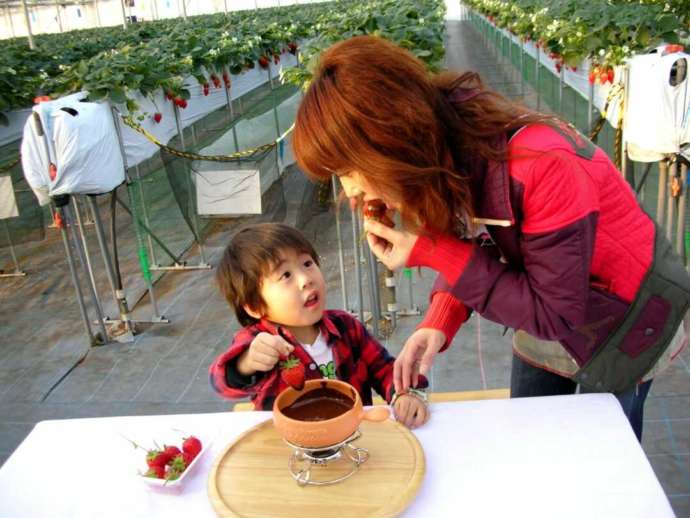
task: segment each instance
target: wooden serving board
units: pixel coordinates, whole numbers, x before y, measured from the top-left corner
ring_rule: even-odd
[[[274,427],[271,419],[247,431],[228,447],[216,460],[209,476],[208,489],[211,503],[220,517],[332,517],[343,518],[351,516],[359,518],[396,516],[405,509],[416,495],[425,472],[424,453],[416,437],[404,426],[392,420],[376,423],[363,421],[360,426],[362,437],[354,443],[369,450],[370,457],[353,476],[343,482],[326,486],[299,486],[288,471],[288,459],[292,451],[283,441]],[[347,470],[343,465],[313,466],[314,478],[333,478]]]

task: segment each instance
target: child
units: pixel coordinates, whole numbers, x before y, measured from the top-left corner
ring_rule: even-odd
[[[217,269],[216,278],[223,294],[236,313],[239,323],[245,327],[236,334],[230,347],[209,367],[212,387],[223,396],[231,398],[251,397],[256,409],[270,410],[277,395],[288,386],[283,370],[292,365],[308,379],[335,378],[348,382],[357,389],[364,405],[372,405],[372,388],[390,403],[398,420],[410,428],[424,424],[428,417],[425,393],[414,388],[404,394],[394,394],[393,377],[394,358],[369,334],[361,323],[344,311],[325,310],[326,285],[318,264],[318,257],[312,246],[298,230],[283,224],[267,223],[248,227],[237,233],[230,242]]]

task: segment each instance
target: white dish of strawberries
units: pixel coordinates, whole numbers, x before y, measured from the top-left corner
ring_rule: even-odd
[[[154,487],[167,488],[179,488],[193,471],[199,460],[208,449],[211,443],[211,437],[204,437],[188,434],[174,429],[146,443],[139,443],[128,439],[141,454],[140,459],[139,476],[146,483]]]

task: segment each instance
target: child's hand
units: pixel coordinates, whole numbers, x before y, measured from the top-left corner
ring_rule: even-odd
[[[280,336],[262,332],[257,335],[251,343],[249,348],[238,358],[237,368],[240,374],[247,376],[254,374],[256,372],[266,372],[272,370],[278,362],[282,355],[287,356],[294,350],[293,346]]]
[[[396,420],[400,422],[409,428],[416,428],[422,425],[428,420],[429,414],[427,404],[416,396],[408,394],[401,394],[395,401],[393,408]]]

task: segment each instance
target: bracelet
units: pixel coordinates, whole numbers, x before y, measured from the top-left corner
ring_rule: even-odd
[[[398,393],[396,392],[391,399],[390,406],[393,406],[396,402],[398,398],[404,395],[410,395],[415,397],[423,402],[423,403],[428,404],[428,395],[425,390],[421,389],[413,388],[409,388],[406,392]]]

